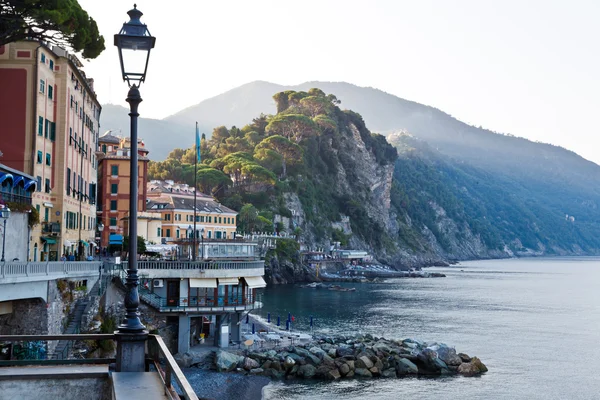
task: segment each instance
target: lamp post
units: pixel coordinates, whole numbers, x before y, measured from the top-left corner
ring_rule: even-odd
[[[191,235],[195,234],[192,232],[192,226],[190,225],[188,225],[188,228],[187,233],[188,239],[190,239],[194,236]],[[191,259],[191,254],[188,254],[188,260]],[[191,249],[193,250],[193,245],[192,243]],[[190,249],[190,247],[187,248]]]
[[[97,226],[98,230],[100,234],[100,238],[99,255],[99,259],[101,259],[102,255],[102,242],[103,232],[105,227],[103,223],[101,222],[99,222]]]
[[[6,228],[6,224],[11,212],[9,208],[3,205],[0,205],[0,216],[3,220],[3,231],[2,252],[2,256],[0,260],[0,262],[4,263],[5,261],[5,248]]]
[[[202,249],[201,253],[202,261],[204,261],[204,232],[205,232],[204,228],[201,228],[200,232],[201,234],[201,243]]]
[[[147,332],[139,317],[139,295],[138,291],[139,279],[137,272],[137,220],[138,198],[138,158],[137,141],[138,107],[142,100],[139,90],[139,85],[145,80],[150,53],[155,44],[155,38],[151,36],[146,25],[141,23],[140,19],[143,14],[134,3],[134,9],[127,12],[131,20],[123,24],[121,31],[114,36],[114,45],[118,48],[121,71],[123,79],[130,87],[126,101],[130,104],[130,176],[129,211],[129,255],[126,285],[127,289],[124,301],[126,311],[125,320],[118,326],[117,339],[117,372],[142,372],[145,368],[145,342],[147,338]]]

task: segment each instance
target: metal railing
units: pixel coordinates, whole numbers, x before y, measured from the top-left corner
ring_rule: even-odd
[[[151,366],[155,368],[165,389],[165,393],[169,399],[199,400],[197,396],[160,336],[156,335],[148,335],[148,352],[146,356],[145,372],[150,372]],[[71,341],[90,340],[98,341],[105,340],[115,340],[116,336],[112,334],[79,334],[75,335],[0,335],[0,343],[5,342],[17,343],[28,342],[44,342],[56,340],[67,340]],[[111,364],[116,362],[116,358],[91,358],[87,359],[54,360],[50,359],[12,359],[6,360],[0,359],[0,367],[11,367],[27,365],[47,366],[56,365],[99,364]],[[175,382],[178,389],[177,391],[174,386]]]
[[[81,262],[57,261],[59,262],[6,262],[0,265],[0,284],[2,279],[8,278],[31,277],[48,277],[53,279],[75,275],[97,274],[102,263],[97,261]]]
[[[5,192],[3,191],[1,194],[4,201],[9,202],[13,202],[23,204],[32,204],[32,200],[31,196],[18,195],[18,194],[11,193]]]
[[[148,348],[148,355],[151,361],[159,373],[162,382],[166,389],[166,394],[172,399],[198,400],[197,396],[160,336],[156,335],[149,335]],[[173,386],[173,379],[174,379],[181,393],[179,395]]]
[[[262,308],[262,294],[241,296],[237,297],[226,296],[210,297],[197,297],[193,296],[177,298],[166,298],[149,292],[145,289],[141,289],[139,293],[141,300],[158,309],[165,308],[174,309],[178,309],[182,311],[204,307],[209,308],[240,307],[247,309]]]
[[[264,260],[256,260],[252,261],[213,261],[209,262],[177,261],[138,261],[137,265],[139,270],[155,270],[159,269],[172,270],[210,270],[251,269],[264,268]]]

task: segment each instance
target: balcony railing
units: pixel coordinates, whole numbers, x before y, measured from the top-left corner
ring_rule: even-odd
[[[60,225],[60,223],[56,222],[43,222],[41,223],[42,227],[42,233],[47,234],[60,234],[61,230]]]
[[[7,279],[11,284],[15,280],[34,280],[57,279],[73,276],[80,276],[97,275],[101,264],[100,262],[60,262],[8,262],[0,264],[0,283],[7,283],[2,281]]]
[[[6,202],[13,202],[23,204],[32,204],[32,199],[30,196],[26,196],[14,194],[12,193],[2,192],[2,199]]]
[[[192,296],[176,298],[167,298],[159,296],[142,288],[140,295],[141,300],[159,310],[164,309],[171,311],[177,310],[186,312],[195,310],[202,311],[206,310],[223,309],[230,307],[241,308],[248,310],[258,308],[262,308],[262,294],[249,295],[234,297],[229,296],[207,297],[200,297]]]
[[[264,260],[256,260],[254,261],[220,261],[204,262],[182,261],[137,261],[138,269],[143,270],[155,270],[159,269],[172,270],[222,270],[233,269],[237,270],[242,269],[251,269],[264,268]]]

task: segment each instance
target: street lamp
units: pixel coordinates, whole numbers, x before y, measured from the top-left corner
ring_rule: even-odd
[[[144,371],[144,347],[147,333],[139,318],[139,295],[138,291],[139,279],[137,272],[137,221],[138,199],[138,159],[137,140],[138,106],[142,100],[139,90],[139,85],[145,80],[150,53],[155,44],[155,38],[151,36],[146,25],[141,23],[140,19],[143,14],[134,3],[134,9],[127,12],[131,20],[123,24],[121,31],[114,36],[114,45],[118,48],[120,64],[123,80],[127,82],[130,87],[126,101],[130,104],[130,182],[129,205],[129,255],[126,285],[127,291],[124,301],[126,312],[125,318],[118,328],[118,332],[122,337],[122,346],[117,348],[117,356],[121,356],[117,363],[117,370],[123,372],[136,372]],[[125,337],[125,334],[134,334],[129,336]]]
[[[5,248],[6,228],[6,224],[11,212],[9,208],[3,205],[0,205],[0,216],[3,220],[3,231],[2,252],[2,256],[0,260],[0,262],[4,263],[5,261]]]
[[[102,243],[103,231],[105,227],[103,223],[101,222],[99,222],[97,226],[98,230],[100,234],[99,259],[101,259],[102,253]]]
[[[204,238],[204,232],[205,232],[204,228],[201,228],[200,233],[201,235],[202,251],[201,253],[202,261],[204,261],[204,244],[203,246]]]

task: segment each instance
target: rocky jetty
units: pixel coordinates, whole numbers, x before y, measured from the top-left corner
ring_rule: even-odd
[[[455,349],[442,343],[428,343],[413,339],[391,340],[366,335],[359,337],[323,337],[304,345],[284,347],[276,350],[218,351],[215,357],[215,366],[218,371],[223,372],[235,371],[253,375],[267,376],[276,379],[295,379],[299,378],[333,380],[352,378],[392,378],[408,376],[434,376],[459,374],[465,376],[475,376],[487,371],[486,366],[476,357],[470,357],[463,353],[456,353]]]

